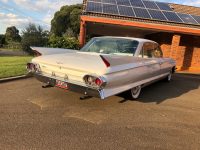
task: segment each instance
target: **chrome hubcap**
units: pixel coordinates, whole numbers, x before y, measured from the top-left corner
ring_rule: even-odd
[[[134,87],[132,90],[132,94],[134,95],[137,94],[140,88],[139,85],[138,87]]]
[[[171,72],[168,76],[168,81],[172,80],[171,79],[171,75],[172,77]]]
[[[139,94],[140,96],[141,86],[136,86],[138,87],[135,87],[132,89],[131,90],[132,97],[135,99],[138,98]]]

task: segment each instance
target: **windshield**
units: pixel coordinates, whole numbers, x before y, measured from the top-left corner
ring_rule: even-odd
[[[139,43],[138,42],[138,41],[128,39],[118,38],[92,38],[81,50],[81,51],[86,52],[93,52],[107,54],[130,54],[134,55]]]

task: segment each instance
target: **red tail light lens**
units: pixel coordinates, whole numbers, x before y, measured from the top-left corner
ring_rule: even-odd
[[[97,78],[96,77],[95,83],[96,85],[101,86],[103,82],[101,79]]]

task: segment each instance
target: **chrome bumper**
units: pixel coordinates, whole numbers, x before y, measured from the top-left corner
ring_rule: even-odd
[[[71,91],[75,92],[89,96],[95,97],[99,98],[104,99],[103,92],[103,90],[91,89],[93,88],[86,87],[79,85],[67,82],[66,82],[68,86],[68,90]],[[58,80],[50,77],[47,77],[43,75],[39,74],[35,74],[33,75],[37,78],[36,79],[42,82],[50,85],[54,87],[55,85],[56,87],[56,80]]]

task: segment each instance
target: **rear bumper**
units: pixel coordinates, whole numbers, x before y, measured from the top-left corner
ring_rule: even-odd
[[[90,88],[75,84],[67,82],[66,82],[68,86],[68,90],[71,91],[86,95],[99,98],[104,99],[105,99],[103,95],[103,90],[99,90]],[[35,74],[33,75],[37,78],[36,79],[42,82],[50,85],[54,87],[55,85],[56,87],[56,81],[57,79],[49,77],[39,74]]]

